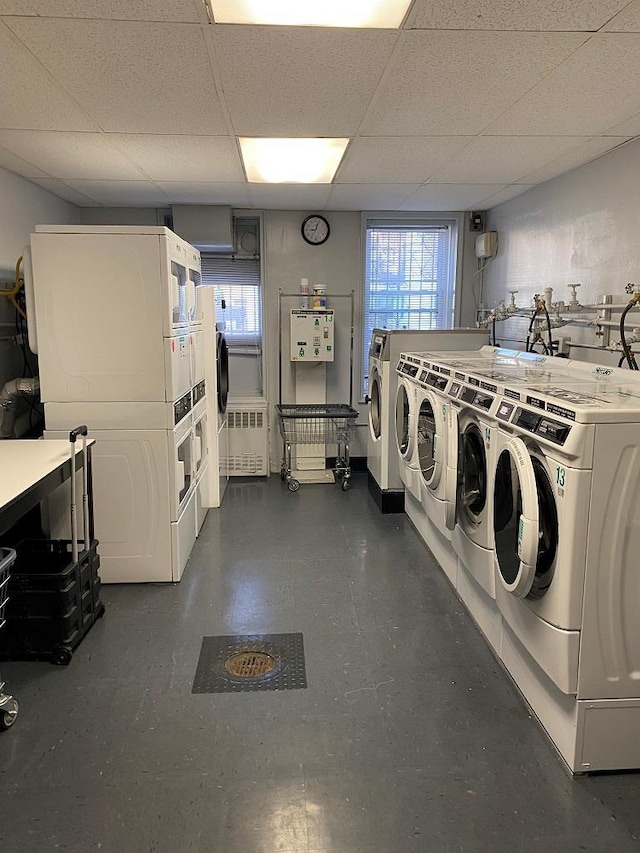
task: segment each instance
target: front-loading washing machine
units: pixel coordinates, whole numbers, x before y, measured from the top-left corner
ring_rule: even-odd
[[[593,367],[591,382],[583,366],[574,370],[568,364],[565,377],[525,389],[515,385],[499,402],[493,494],[497,603],[504,623],[500,657],[572,772],[640,768],[640,625],[636,616],[640,608],[637,557],[640,547],[640,379],[630,372]]]
[[[402,353],[396,369],[398,378],[395,405],[395,424],[394,433],[400,478],[407,492],[419,503],[421,498],[418,474],[418,460],[415,452],[416,444],[415,429],[417,394],[416,378],[421,368],[419,359],[412,355]]]
[[[404,483],[401,476],[395,438],[395,406],[397,391],[397,374],[395,369],[401,353],[426,349],[443,352],[454,351],[458,354],[476,350],[488,342],[488,331],[472,329],[428,331],[373,329],[369,352],[369,392],[366,398],[369,410],[369,421],[367,457],[369,488],[382,512],[402,512],[404,508]]]
[[[445,522],[446,481],[448,465],[449,441],[448,437],[450,404],[444,393],[449,383],[446,376],[433,372],[425,367],[418,373],[416,396],[416,421],[415,425],[416,443],[415,453],[418,465],[424,528],[421,532],[441,567],[455,588],[457,576],[457,560],[452,548]]]

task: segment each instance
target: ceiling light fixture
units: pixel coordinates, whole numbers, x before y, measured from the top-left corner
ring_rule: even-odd
[[[318,4],[305,3],[300,0],[225,0],[207,0],[215,23],[236,24],[362,28],[399,28],[404,20],[412,0],[325,0]]]
[[[248,182],[256,183],[296,183],[300,184],[321,183],[331,183],[349,142],[349,138],[254,138],[240,137],[239,141]]]

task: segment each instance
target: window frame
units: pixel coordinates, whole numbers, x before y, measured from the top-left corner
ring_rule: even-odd
[[[238,211],[234,211],[234,240],[236,235],[236,219],[253,218],[257,220],[258,226],[258,243],[255,256],[247,256],[239,252],[221,252],[201,251],[201,259],[223,260],[233,264],[245,260],[250,260],[257,265],[257,289],[258,331],[256,335],[236,336],[227,329],[223,330],[230,353],[254,355],[258,354],[264,359],[265,337],[265,288],[263,259],[264,255],[262,243],[263,239],[262,217],[257,215],[255,211],[251,211],[251,216],[243,215]],[[202,286],[211,286],[219,292],[225,285],[220,283],[204,281],[204,270],[202,276]],[[217,314],[217,321],[224,321],[224,314]],[[243,286],[251,285],[242,285],[239,281],[234,283]],[[233,286],[233,281],[227,286]]]
[[[359,340],[357,378],[361,405],[366,403],[364,386],[365,372],[365,345],[368,348],[370,342],[364,340],[365,336],[366,318],[367,233],[370,223],[375,223],[382,227],[386,224],[390,226],[399,225],[422,227],[450,227],[452,244],[449,261],[452,285],[451,299],[452,305],[451,315],[453,327],[459,327],[461,312],[462,265],[463,259],[464,212],[388,212],[364,211],[361,215],[361,285],[359,297],[359,305],[360,321],[358,331]]]

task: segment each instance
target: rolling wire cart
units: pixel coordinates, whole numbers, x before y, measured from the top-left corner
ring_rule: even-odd
[[[336,464],[332,469],[336,479],[341,479],[342,490],[347,491],[350,486],[351,471],[350,464],[349,444],[358,414],[357,410],[346,404],[288,405],[276,405],[280,432],[283,439],[283,457],[281,465],[281,479],[286,480],[290,491],[298,491],[300,483],[292,474],[292,446],[296,445],[337,444]]]
[[[337,445],[336,463],[331,470],[344,491],[349,490],[351,477],[349,445],[354,433],[358,412],[351,404],[353,396],[354,319],[355,307],[355,295],[353,290],[346,294],[323,294],[328,299],[350,299],[349,385],[349,403],[309,404],[286,404],[282,402],[282,340],[283,336],[282,313],[282,298],[299,299],[305,296],[299,292],[285,293],[279,290],[278,295],[279,339],[279,396],[279,403],[276,408],[279,429],[283,442],[283,450],[280,474],[291,492],[299,491],[300,483],[292,466],[296,445]]]
[[[5,623],[4,612],[8,599],[9,577],[10,568],[16,559],[16,551],[8,548],[0,548],[0,632]],[[0,730],[6,730],[12,726],[17,717],[19,709],[18,701],[10,695],[4,693],[4,684],[0,676]]]

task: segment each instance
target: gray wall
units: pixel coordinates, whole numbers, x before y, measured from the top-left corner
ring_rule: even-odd
[[[554,288],[553,299],[568,302],[570,298],[568,283],[581,282],[577,295],[582,304],[595,303],[601,295],[614,294],[617,302],[626,302],[624,287],[629,281],[640,283],[640,140],[635,140],[573,171],[539,186],[489,212],[489,228],[499,231],[499,253],[489,264],[485,276],[485,303],[490,306],[505,297],[508,288],[518,290],[517,303],[529,306],[533,295],[550,286]],[[618,356],[605,352],[572,348],[571,358],[617,365]],[[599,344],[594,330],[569,326],[554,332],[554,336],[570,334],[572,341]],[[509,343],[514,335],[521,338],[527,326],[514,319],[498,325],[498,340]],[[611,338],[620,338],[615,329]]]
[[[15,264],[29,242],[29,236],[36,224],[60,224],[76,221],[77,208],[24,179],[0,168],[0,197],[2,204],[0,211],[0,279],[11,279],[15,278]],[[0,387],[8,380],[21,376],[23,371],[23,360],[20,348],[12,344],[0,341]],[[6,298],[0,300],[0,337],[14,334],[14,310]]]

